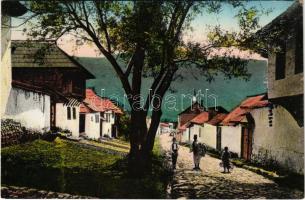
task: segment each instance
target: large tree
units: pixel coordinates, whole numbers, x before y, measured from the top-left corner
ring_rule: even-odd
[[[202,74],[210,80],[219,72],[230,78],[235,77],[247,78],[249,75],[245,67],[246,61],[236,57],[221,55],[210,56],[211,51],[218,47],[225,47],[234,46],[241,47],[251,31],[257,28],[258,10],[253,8],[248,8],[241,2],[234,0],[222,2],[218,1],[135,1],[131,2],[123,1],[97,1],[48,0],[50,1],[25,1],[26,5],[30,11],[29,17],[30,27],[27,31],[29,36],[41,40],[57,40],[64,35],[70,34],[82,41],[94,44],[105,58],[110,62],[121,82],[128,99],[131,109],[131,130],[130,141],[131,147],[130,156],[132,163],[145,163],[151,152],[154,144],[155,136],[162,113],[161,106],[162,100],[172,81],[175,77],[177,70],[181,67],[195,66],[201,69]],[[240,9],[238,17],[241,28],[239,33],[231,34],[222,32],[219,26],[209,35],[206,44],[194,43],[190,42],[186,43],[183,39],[183,34],[191,29],[191,22],[196,15],[204,11],[206,14],[220,12],[222,4],[230,4],[236,9]],[[142,106],[143,96],[141,92],[142,80],[144,75],[153,77],[153,82]],[[150,108],[152,108],[151,123],[149,128],[146,124],[146,117]],[[118,58],[125,60],[123,67]]]

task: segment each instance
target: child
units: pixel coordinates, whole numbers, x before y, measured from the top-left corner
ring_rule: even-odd
[[[172,146],[172,163],[173,169],[176,169],[176,164],[178,155],[178,151],[179,147],[177,141],[176,143],[176,139],[174,136]]]
[[[228,147],[225,147],[221,157],[223,163],[224,173],[226,173],[226,168],[228,173],[229,173],[230,165],[230,152],[228,151]]]

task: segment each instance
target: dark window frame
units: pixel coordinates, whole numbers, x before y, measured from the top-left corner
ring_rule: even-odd
[[[95,116],[95,122],[98,123],[99,123],[99,115],[97,113]]]
[[[281,46],[281,51],[276,53],[275,66],[275,80],[280,80],[285,78],[286,68],[286,45],[284,41]]]
[[[67,107],[67,119],[70,120],[71,120],[71,107]]]
[[[72,111],[73,119],[76,119],[76,108],[74,107],[73,106]]]

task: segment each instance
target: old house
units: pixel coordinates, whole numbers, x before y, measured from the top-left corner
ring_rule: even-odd
[[[223,119],[223,116],[227,113],[228,113],[223,107],[219,106],[215,107],[210,107],[196,116],[188,122],[187,129],[187,136],[188,134],[187,140],[190,142],[193,138],[193,137],[196,133],[199,141],[204,143],[208,146],[212,148],[216,148],[217,130],[219,131],[219,127],[218,129],[217,126],[219,119]]]
[[[74,137],[79,137],[79,114],[80,104],[85,97],[86,78],[87,80],[95,77],[70,56],[63,51],[53,42],[29,41],[12,41],[12,81],[42,88],[47,91],[51,91],[48,108],[46,109],[50,109],[50,129],[59,128],[70,131]],[[33,107],[23,107],[23,112],[27,113],[27,118],[35,117],[36,110]],[[9,111],[11,113],[17,112],[15,111],[13,106]],[[20,106],[24,106],[21,103]]]
[[[222,127],[220,124],[227,115],[226,113],[217,113],[216,115],[209,120],[202,124],[199,131],[199,141],[205,144],[210,148],[219,150],[220,151],[222,150],[221,141],[221,137]]]
[[[215,140],[216,138],[216,130],[215,133],[211,131],[210,126],[207,122],[211,120],[219,114],[224,114],[228,112],[221,106],[207,108],[206,110],[197,103],[194,104],[194,110],[190,109],[191,107],[187,108],[186,110],[182,112],[178,119],[179,121],[180,119],[180,125],[182,120],[183,124],[183,125],[178,127],[179,133],[179,141],[185,143],[190,143],[193,139],[193,137],[196,133],[199,141],[206,143],[210,143],[206,139],[205,142],[203,141],[203,137],[207,137],[205,139],[215,134]],[[208,124],[206,126],[205,123],[206,123]],[[202,133],[204,132],[205,134]]]
[[[119,115],[123,114],[122,110],[118,107],[110,100],[106,98],[98,96],[93,89],[86,89],[86,98],[81,105],[80,110],[80,120],[79,131],[88,137],[91,138],[97,139],[101,137],[117,137],[118,131],[118,126],[117,126]]]
[[[1,27],[1,119],[12,119],[28,129],[43,132],[50,130],[50,95],[52,92],[40,87],[29,84],[25,84],[17,81],[12,81],[12,48],[13,50],[11,39],[11,17],[16,17],[25,14],[27,10],[22,4],[17,1],[3,1],[2,4]]]
[[[189,121],[199,114],[204,111],[204,107],[198,102],[197,103],[196,101],[192,103],[192,105],[185,109],[185,110],[178,114],[178,119],[177,136],[176,135],[177,139],[180,142],[187,142],[188,140],[188,133],[189,131],[187,129],[189,122]]]
[[[243,101],[227,115],[221,123],[222,127],[221,128],[221,146],[222,150],[226,145],[232,153],[236,153],[240,157],[247,160],[251,159],[252,150],[253,142],[253,134],[256,123],[250,113],[253,109],[263,108],[269,105],[268,99],[266,94],[260,94],[262,95],[250,96]]]
[[[273,105],[269,108],[264,108],[257,110],[253,110],[251,114],[255,121],[255,128],[253,136],[253,140],[252,159],[263,164],[274,163],[283,168],[299,173],[304,173],[304,130],[303,101],[304,97],[303,66],[303,3],[296,1],[292,6],[257,33],[259,35],[265,35],[274,33],[274,41],[271,45],[280,45],[281,51],[274,53],[268,53],[268,96],[269,100]]]
[[[168,133],[172,132],[173,128],[173,123],[165,122],[160,122],[159,124],[160,130],[160,134],[167,133]]]

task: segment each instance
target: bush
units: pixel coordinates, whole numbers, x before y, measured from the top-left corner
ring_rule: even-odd
[[[118,118],[118,137],[122,138],[122,137],[127,141],[129,140],[129,136],[131,132],[130,126],[131,128],[131,122],[130,117],[126,112]]]
[[[56,132],[54,133],[63,132],[63,130],[59,127],[52,127],[51,130],[51,132]]]

